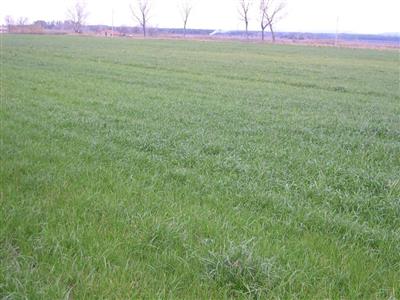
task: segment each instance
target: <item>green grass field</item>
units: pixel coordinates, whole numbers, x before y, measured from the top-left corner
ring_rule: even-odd
[[[219,299],[224,298],[293,298],[394,299],[400,296],[400,125],[399,52],[219,42],[111,39],[45,36],[18,36],[2,35],[1,40],[1,115],[0,298],[22,299],[149,298]]]

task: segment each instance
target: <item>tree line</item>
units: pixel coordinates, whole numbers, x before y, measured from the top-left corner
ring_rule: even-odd
[[[249,27],[250,21],[254,18],[259,21],[261,35],[261,39],[265,41],[265,32],[268,28],[274,42],[276,38],[274,29],[277,22],[283,18],[286,5],[285,0],[237,0],[238,17],[242,23],[247,39],[249,39]],[[152,0],[135,0],[129,7],[133,19],[140,27],[144,37],[148,36],[149,24],[153,7]],[[70,26],[75,33],[81,33],[89,14],[86,4],[81,0],[77,0],[74,5],[67,9],[68,20],[64,22]],[[186,37],[187,29],[192,11],[196,8],[191,0],[181,0],[179,7],[183,31],[183,36]],[[16,23],[10,16],[6,16],[5,21],[7,26],[16,25],[23,25],[27,24],[27,18],[20,18]],[[36,21],[40,23],[45,21]]]
[[[276,23],[284,17],[284,11],[287,3],[283,0],[237,0],[238,10],[238,15],[240,19],[244,24],[244,27],[247,40],[249,37],[249,25],[251,18],[252,7],[258,3],[258,20],[260,21],[261,37],[263,41],[265,38],[265,30],[269,28],[273,41],[275,42],[275,33],[274,28]],[[151,0],[137,0],[134,5],[130,5],[130,10],[134,19],[136,20],[142,29],[143,36],[146,37],[147,33],[147,27],[149,22],[151,10]],[[182,0],[180,7],[180,13],[182,20],[184,37],[186,37],[187,27],[190,16],[193,9],[193,2],[186,0]]]

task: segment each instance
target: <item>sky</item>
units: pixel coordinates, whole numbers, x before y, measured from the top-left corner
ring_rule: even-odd
[[[317,32],[335,32],[337,26],[340,33],[386,33],[400,32],[400,0],[286,0],[285,17],[276,26],[276,31]],[[190,0],[194,6],[188,22],[188,28],[196,28],[230,30],[244,29],[238,15],[238,0]],[[15,19],[26,16],[30,22],[37,20],[65,20],[67,16],[66,10],[74,4],[77,0],[2,0],[0,6],[0,23],[4,23],[5,16],[10,15]],[[112,24],[112,11],[114,11],[114,26],[125,25],[136,26],[129,9],[129,4],[135,4],[135,0],[85,0],[89,14],[87,24]],[[182,24],[179,8],[181,3],[189,0],[148,0],[151,2],[150,25],[156,27],[181,28]],[[250,24],[250,30],[259,30],[259,25],[257,5],[260,0],[253,0]]]

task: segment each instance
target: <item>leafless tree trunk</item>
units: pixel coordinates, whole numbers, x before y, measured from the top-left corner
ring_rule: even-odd
[[[272,37],[273,42],[275,42],[276,38],[275,37],[275,33],[273,29],[273,25],[270,21],[269,26]]]
[[[249,11],[251,3],[251,0],[239,0],[239,6],[238,10],[240,18],[245,24],[246,36],[247,40],[249,37],[248,31],[249,19]]]
[[[193,7],[191,3],[187,0],[183,1],[185,2],[182,2],[181,11],[181,16],[183,21],[184,37],[185,38],[186,38],[187,24],[189,17]]]
[[[282,1],[280,2],[273,0],[260,0],[260,15],[262,35],[262,40],[264,40],[265,36],[265,30],[268,26],[271,32],[273,43],[276,39],[275,34],[273,27],[282,17],[282,13],[285,7],[286,7],[286,3]]]
[[[144,38],[145,37],[147,36],[147,27],[149,18],[150,6],[150,1],[148,0],[137,0],[137,4],[135,8],[131,5],[130,8],[133,16],[138,22],[142,28]]]
[[[88,15],[88,13],[86,9],[86,5],[85,3],[78,0],[73,7],[69,8],[67,12],[68,16],[71,20],[73,23],[73,28],[75,33],[82,33],[82,27],[85,23]]]
[[[267,14],[268,4],[270,0],[260,0],[260,8],[259,6],[260,12],[260,21],[262,36],[262,41],[266,40],[265,39],[265,30],[269,25],[267,17]]]

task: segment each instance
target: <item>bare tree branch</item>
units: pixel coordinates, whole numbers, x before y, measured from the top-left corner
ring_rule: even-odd
[[[21,26],[26,25],[28,24],[28,19],[25,17],[20,17],[17,22],[18,25],[23,25]]]
[[[251,0],[239,0],[239,6],[238,11],[241,21],[242,21],[245,23],[246,37],[248,40],[249,36],[248,32],[249,20],[249,12],[251,4]]]
[[[150,5],[150,1],[148,0],[137,0],[135,8],[131,5],[130,4],[130,8],[133,18],[136,19],[139,24],[142,28],[144,37],[146,37],[147,33],[147,27],[149,19]]]
[[[78,0],[73,7],[69,8],[67,12],[68,16],[71,20],[73,24],[74,32],[77,33],[81,33],[82,31],[82,27],[85,23],[88,16],[88,13],[86,9],[86,3]]]
[[[186,38],[187,24],[187,23],[193,7],[192,3],[188,0],[184,0],[181,5],[181,7],[180,11],[183,23],[184,34],[184,38]]]

